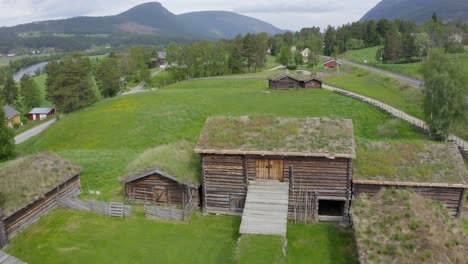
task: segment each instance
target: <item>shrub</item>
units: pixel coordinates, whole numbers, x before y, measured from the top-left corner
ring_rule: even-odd
[[[296,70],[297,69],[297,65],[288,65],[285,67],[289,70]]]

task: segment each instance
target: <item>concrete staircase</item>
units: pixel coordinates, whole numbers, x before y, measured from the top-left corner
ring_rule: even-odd
[[[265,181],[259,182],[250,182],[248,189],[240,230],[240,234],[254,234],[277,235],[286,236],[288,207],[289,191],[289,183],[285,183]]]

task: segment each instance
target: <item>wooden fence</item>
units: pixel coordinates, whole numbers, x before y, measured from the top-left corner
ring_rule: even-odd
[[[46,214],[57,206],[57,200],[62,197],[69,197],[81,191],[80,178],[79,174],[70,178],[63,183],[53,188],[42,196],[11,215],[3,219],[8,238],[11,238],[19,232],[38,220],[44,215]]]
[[[192,192],[188,192],[190,193],[189,201],[182,210],[182,208],[178,208],[169,204],[168,206],[150,205],[148,204],[144,206],[145,213],[147,218],[160,218],[170,220],[187,220],[191,214],[194,206],[193,201],[194,196]]]
[[[75,198],[69,198],[65,197],[58,200],[59,206],[70,208],[76,210],[88,211],[92,211],[100,213],[106,215],[118,217],[127,217],[133,215],[133,208],[129,205],[123,205],[123,203],[107,202],[92,200],[82,200]]]
[[[352,92],[342,89],[334,87],[327,85],[323,85],[323,88],[346,96],[365,102],[371,105],[375,106],[384,111],[392,115],[408,122],[421,129],[428,130],[428,126],[424,121],[414,117],[402,111],[391,106],[374,99]],[[454,135],[450,134],[448,140],[452,141],[458,146],[461,153],[464,157],[468,157],[468,142]]]
[[[26,263],[22,261],[17,258],[10,255],[0,250],[0,263],[3,264],[26,264]]]

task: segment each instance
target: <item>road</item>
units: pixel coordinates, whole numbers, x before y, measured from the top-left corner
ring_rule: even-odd
[[[422,89],[424,88],[424,82],[418,79],[398,74],[378,68],[366,65],[360,64],[346,60],[342,59],[337,60],[345,65],[350,65],[356,67],[362,68],[368,70],[386,75],[397,79],[403,82]]]
[[[142,92],[146,92],[149,90],[144,90],[144,88],[146,84],[147,83],[143,81],[135,87],[133,88],[129,91],[121,94],[122,95],[126,95],[138,93]],[[161,69],[156,71],[152,73],[151,72],[150,78],[152,78],[158,74],[163,70]]]
[[[56,118],[53,118],[53,119],[44,123],[40,125],[30,129],[20,134],[15,137],[15,142],[16,144],[20,144],[29,139],[37,135],[46,129],[51,125],[56,122]]]

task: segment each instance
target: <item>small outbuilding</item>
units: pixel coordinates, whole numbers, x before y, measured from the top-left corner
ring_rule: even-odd
[[[189,205],[196,208],[199,204],[200,169],[199,158],[193,150],[193,146],[187,142],[183,141],[177,143],[160,146],[146,151],[129,166],[129,176],[119,181],[125,185],[125,191],[127,199],[148,204],[175,206],[185,208]]]
[[[43,120],[48,118],[53,115],[55,115],[55,108],[34,108],[28,113],[29,119],[30,120],[32,121],[37,120]]]
[[[166,59],[167,53],[165,52],[157,52],[158,56],[157,58],[153,58],[151,59],[149,67],[152,68],[156,68],[166,64]]]
[[[289,89],[310,88],[322,88],[322,80],[312,76],[295,76],[288,74],[278,74],[269,77],[268,79],[269,83],[269,87],[273,89]]]
[[[15,126],[16,125],[21,125],[20,112],[8,105],[6,105],[3,107],[3,111],[4,109],[7,125],[7,126],[11,128]]]
[[[454,216],[460,217],[462,212],[468,180],[468,176],[462,156],[455,144],[434,144],[400,143],[373,142],[358,145],[359,157],[356,161],[355,174],[353,181],[354,195],[358,197],[363,194],[374,195],[384,188],[404,188],[411,189],[424,197],[436,200],[444,204]]]
[[[289,184],[288,219],[306,222],[322,220],[347,221],[351,198],[352,178],[352,161],[355,157],[353,129],[352,121],[348,119],[311,118],[245,117],[213,117],[207,119],[195,150],[202,158],[203,210],[210,213],[239,214],[243,212],[249,184],[262,182],[273,183],[285,183]]]
[[[334,59],[330,59],[326,61],[323,64],[324,67],[327,68],[338,68],[342,66],[342,63]]]

